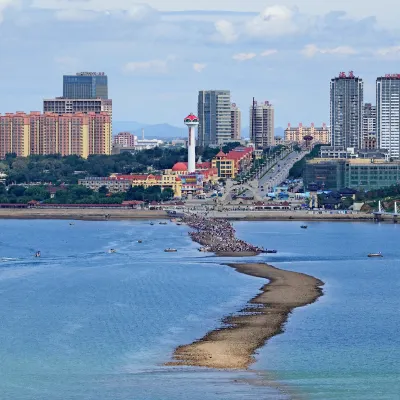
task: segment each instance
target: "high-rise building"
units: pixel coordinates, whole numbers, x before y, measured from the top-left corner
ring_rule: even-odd
[[[376,83],[377,115],[377,140],[380,148],[388,150],[390,156],[388,157],[399,158],[400,154],[400,74],[388,74],[383,77],[378,77]]]
[[[0,116],[0,158],[4,158],[7,153],[14,153],[18,156],[24,157],[29,155],[30,139],[30,125],[29,118],[24,112],[18,112],[14,114],[8,113],[3,116]]]
[[[231,106],[231,130],[232,134],[231,138],[234,140],[240,140],[241,138],[241,111],[234,102]]]
[[[112,117],[112,99],[78,99],[56,98],[53,99],[45,99],[43,102],[43,112],[49,112],[58,114],[81,113],[96,112],[94,113],[107,112]]]
[[[274,145],[274,108],[272,104],[267,101],[260,103],[253,100],[253,104],[250,108],[250,137],[257,149],[261,149],[269,147]]]
[[[376,106],[374,106],[370,103],[365,103],[363,109],[363,118],[361,148],[376,148],[376,142],[377,124],[376,126],[377,121]],[[375,140],[374,139],[375,136]],[[375,141],[375,145],[374,144]]]
[[[360,148],[362,136],[362,132],[363,92],[363,82],[361,78],[355,76],[351,70],[348,74],[342,72],[336,77],[331,80],[330,87],[330,123],[332,142],[332,147],[341,147],[345,148],[350,147]]]
[[[59,115],[52,113],[33,112],[29,114],[18,112],[14,114],[8,114],[0,117],[0,158],[4,158],[7,153],[15,153],[19,156],[28,156],[32,154],[49,155],[47,154],[78,155],[85,158],[92,154],[111,154],[111,125],[110,116],[106,113],[80,113]]]
[[[80,72],[75,75],[63,75],[63,97],[70,99],[108,99],[108,78],[103,71],[99,73],[93,72]]]
[[[199,121],[198,138],[199,146],[218,145],[231,141],[232,136],[231,125],[231,96],[229,90],[212,90],[210,91],[200,91],[198,98],[198,115]]]

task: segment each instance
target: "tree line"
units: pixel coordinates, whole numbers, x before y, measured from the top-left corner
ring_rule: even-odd
[[[113,193],[109,193],[108,189],[104,186],[100,188],[98,192],[80,185],[58,186],[53,198],[49,190],[49,186],[38,185],[27,187],[20,185],[12,185],[7,188],[2,184],[0,184],[0,203],[25,204],[33,200],[47,204],[120,204],[124,201],[133,200],[137,200],[146,202],[171,200],[174,196],[173,190],[169,188],[162,189],[160,186],[156,186],[145,188],[142,186],[131,187],[127,192]]]

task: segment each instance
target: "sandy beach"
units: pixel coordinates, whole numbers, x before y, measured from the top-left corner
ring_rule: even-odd
[[[243,274],[270,280],[261,289],[261,293],[249,301],[248,305],[236,315],[230,316],[224,319],[222,327],[211,332],[201,339],[191,344],[178,347],[175,351],[173,356],[174,360],[166,365],[179,366],[196,366],[223,369],[246,369],[255,361],[254,356],[257,349],[264,345],[267,340],[283,331],[283,327],[289,315],[295,308],[305,306],[314,302],[322,295],[323,282],[311,276],[300,273],[282,270],[263,263],[255,264],[234,264],[228,265]]]

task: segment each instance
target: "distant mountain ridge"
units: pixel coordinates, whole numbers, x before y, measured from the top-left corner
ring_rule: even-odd
[[[186,128],[182,128],[170,125],[171,124],[144,124],[139,122],[131,121],[113,121],[113,134],[115,135],[121,132],[130,132],[136,134],[140,139],[142,134],[142,129],[144,129],[145,138],[154,138],[165,139],[185,137],[187,136],[187,132]]]
[[[179,127],[171,125],[166,123],[158,124],[146,124],[134,121],[113,121],[113,134],[115,135],[121,132],[128,132],[136,134],[140,139],[142,134],[142,129],[144,129],[145,138],[173,139],[178,138],[183,138],[187,136],[187,129],[183,127]],[[280,127],[276,127],[274,135],[282,137],[284,136],[284,128]],[[241,130],[241,134],[242,138],[249,138],[249,127],[246,127]]]

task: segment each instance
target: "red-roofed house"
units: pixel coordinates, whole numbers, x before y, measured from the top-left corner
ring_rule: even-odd
[[[219,178],[235,178],[238,173],[243,170],[249,167],[252,162],[254,148],[250,147],[244,147],[240,146],[230,151],[229,153],[225,154],[222,150],[216,155],[212,161],[212,166],[217,169]]]

